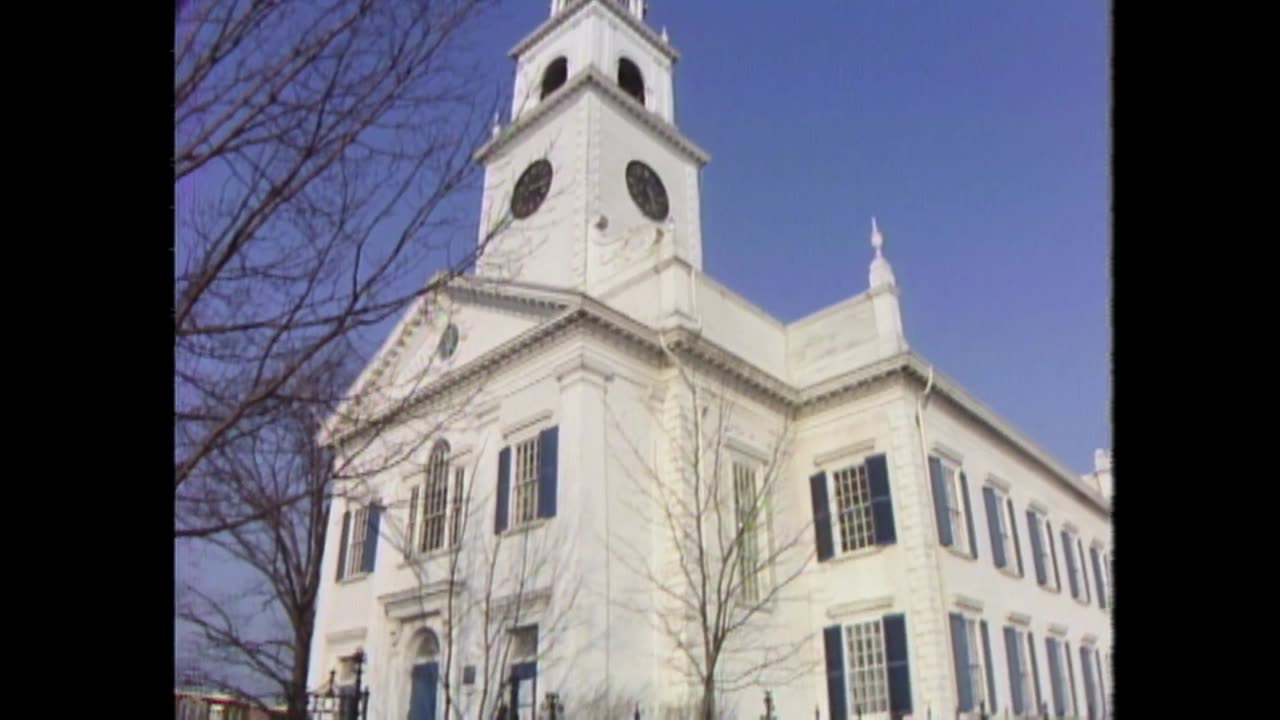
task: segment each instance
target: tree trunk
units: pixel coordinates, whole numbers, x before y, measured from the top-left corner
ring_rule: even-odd
[[[309,670],[310,650],[312,635],[311,619],[306,619],[301,623],[304,627],[295,628],[294,651],[294,660],[286,699],[287,707],[286,720],[308,720],[308,697],[307,678]]]

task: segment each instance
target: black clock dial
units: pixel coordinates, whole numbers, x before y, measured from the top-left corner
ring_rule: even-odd
[[[664,221],[669,213],[669,202],[665,187],[655,171],[643,162],[631,161],[626,168],[626,181],[629,192],[633,200],[645,215],[654,221]]]
[[[526,218],[536,212],[549,193],[553,176],[552,166],[547,159],[539,159],[526,168],[517,181],[511,199],[511,212],[516,219]]]

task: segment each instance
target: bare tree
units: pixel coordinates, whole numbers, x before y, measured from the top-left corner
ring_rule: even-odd
[[[636,607],[674,647],[676,663],[692,694],[689,702],[667,708],[678,716],[715,720],[726,713],[719,700],[726,693],[790,682],[808,671],[803,651],[811,638],[788,633],[783,619],[795,580],[801,575],[811,555],[803,523],[781,523],[775,511],[785,503],[784,472],[792,439],[790,416],[784,410],[779,425],[765,430],[764,457],[747,459],[728,448],[729,439],[743,429],[733,389],[716,381],[714,372],[698,373],[695,361],[664,345],[665,356],[674,371],[668,379],[666,409],[653,423],[661,429],[661,450],[653,457],[621,435],[642,471],[632,474],[640,502],[633,510],[660,538],[659,560],[649,548],[621,541],[620,560],[653,588],[658,607]]]
[[[203,657],[218,664],[217,684],[266,706],[266,696],[256,687],[248,687],[245,678],[264,680],[287,703],[289,719],[306,718],[308,657],[314,628],[315,603],[321,580],[320,571],[331,496],[332,455],[314,442],[319,423],[309,407],[285,408],[254,434],[218,446],[207,464],[210,474],[227,490],[204,507],[212,522],[225,522],[228,518],[258,517],[252,522],[238,523],[226,531],[200,539],[221,551],[252,574],[247,586],[213,592],[188,584],[177,619],[196,628],[202,637]]]
[[[180,5],[175,42],[175,196],[178,212],[175,254],[175,493],[179,507],[175,537],[208,536],[262,519],[266,512],[207,523],[208,507],[225,501],[210,459],[265,430],[288,405],[327,407],[342,388],[297,381],[316,370],[330,347],[395,316],[417,297],[433,295],[471,265],[503,223],[495,223],[473,244],[449,201],[474,177],[473,151],[485,137],[493,103],[481,101],[481,74],[467,55],[467,35],[494,0],[399,1],[395,0],[322,0],[305,3],[211,0]],[[428,267],[445,268],[424,285]]]

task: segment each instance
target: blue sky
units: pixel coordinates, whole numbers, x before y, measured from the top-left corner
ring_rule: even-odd
[[[877,216],[899,285],[908,340],[914,348],[1069,466],[1089,471],[1094,448],[1110,446],[1110,202],[1109,5],[1097,1],[1020,3],[1009,0],[815,0],[803,3],[651,0],[649,23],[667,29],[681,56],[676,71],[676,121],[683,131],[713,155],[702,176],[705,271],[787,322],[866,289],[870,216]],[[549,1],[523,0],[490,15],[476,51],[492,58],[493,80],[508,88],[514,65],[505,52],[547,16]]]

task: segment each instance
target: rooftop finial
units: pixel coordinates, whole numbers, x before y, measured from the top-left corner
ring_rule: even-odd
[[[882,251],[884,240],[873,215],[872,222],[871,243],[875,251],[875,257],[871,263],[870,270],[870,287],[875,288],[883,285],[894,286],[896,282],[888,262],[885,258]]]
[[[492,136],[495,137],[500,133],[501,126],[500,123],[500,116],[499,111],[495,111],[493,118],[493,122],[491,132]]]

